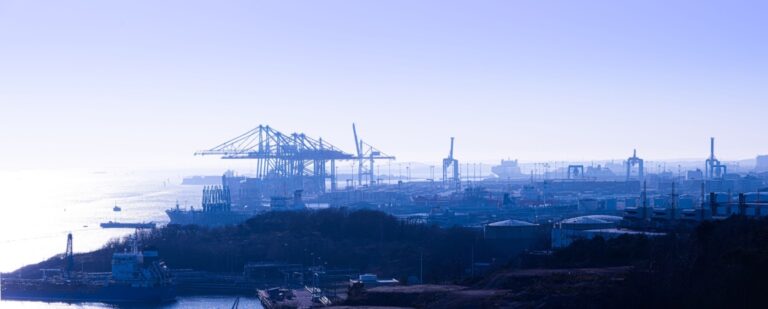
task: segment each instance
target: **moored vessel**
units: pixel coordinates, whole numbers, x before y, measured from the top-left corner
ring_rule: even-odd
[[[57,269],[41,270],[44,276],[40,279],[2,278],[2,284],[0,290],[2,299],[68,302],[138,303],[152,303],[173,302],[176,297],[175,287],[169,271],[165,265],[159,258],[157,250],[138,250],[137,236],[133,236],[130,250],[114,253],[112,259],[112,269],[110,273],[94,273],[72,272],[73,259],[71,234],[69,234],[67,249],[65,256],[67,266],[65,270]]]

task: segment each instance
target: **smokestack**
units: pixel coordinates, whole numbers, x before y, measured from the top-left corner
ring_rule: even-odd
[[[714,137],[711,137],[711,145],[710,149],[711,147],[710,158],[713,159],[714,159]]]

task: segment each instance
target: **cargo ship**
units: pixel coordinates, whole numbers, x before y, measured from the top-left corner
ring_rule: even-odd
[[[257,214],[255,212],[235,211],[231,210],[225,211],[211,211],[191,209],[179,209],[178,204],[175,208],[166,210],[166,213],[170,220],[169,224],[186,225],[213,226],[218,226],[233,225],[241,223]]]
[[[202,209],[181,209],[177,201],[175,208],[167,209],[166,213],[170,220],[169,224],[209,226],[213,226],[234,225],[245,221],[258,213],[257,211],[233,210],[232,205],[230,191],[227,186],[207,186],[203,188],[202,203]]]
[[[221,180],[222,176],[192,176],[188,177],[184,177],[181,184],[184,185],[213,185],[218,184]]]
[[[167,209],[166,213],[170,220],[169,224],[209,226],[214,226],[235,225],[243,222],[260,213],[267,211],[294,210],[299,210],[307,207],[302,198],[302,190],[295,190],[292,197],[288,196],[273,196],[270,198],[269,205],[260,205],[253,207],[243,206],[237,207],[233,206],[230,188],[224,185],[220,186],[207,186],[203,188],[202,201],[202,209],[182,209],[177,202],[175,208]]]
[[[129,228],[150,229],[154,229],[156,226],[156,224],[152,222],[131,223],[125,222],[107,221],[109,222],[104,222],[99,224],[101,228]]]
[[[492,166],[491,170],[498,178],[503,179],[516,179],[526,177],[522,173],[517,160],[501,160],[501,165]]]
[[[168,269],[159,258],[157,250],[139,250],[135,235],[133,239],[130,251],[114,253],[112,259],[112,268],[111,273],[76,273],[71,271],[72,263],[71,239],[71,233],[68,237],[67,252],[65,256],[67,260],[67,269],[42,270],[44,276],[40,279],[2,278],[0,291],[2,299],[66,302],[138,303],[160,303],[173,302],[176,297],[175,287]]]

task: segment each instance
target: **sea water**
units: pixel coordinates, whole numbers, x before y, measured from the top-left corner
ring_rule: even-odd
[[[159,309],[170,309],[174,308],[185,309],[199,309],[232,308],[238,297],[230,296],[197,296],[195,297],[179,297],[177,301],[169,304],[157,305],[116,305],[97,303],[77,303],[73,304],[69,303],[55,302],[19,301],[0,301],[0,308],[40,309],[39,308],[49,309],[53,308],[74,309],[119,308],[132,309],[136,308]],[[258,298],[252,297],[240,297],[237,308],[245,309],[256,308],[256,309],[263,308]]]
[[[124,222],[154,222],[162,226],[169,221],[164,211],[178,203],[183,207],[193,206],[200,208],[202,185],[180,185],[183,178],[191,172],[172,170],[91,170],[63,169],[59,170],[26,170],[0,171],[0,272],[10,272],[26,265],[36,263],[65,252],[67,233],[73,233],[73,248],[75,253],[92,251],[100,248],[111,239],[123,237],[132,233],[133,229],[101,229],[99,224],[110,220]],[[161,308],[230,308],[234,297],[213,298],[209,297],[181,297],[178,302]],[[107,305],[98,304],[76,304],[0,301],[0,308],[99,308]],[[251,308],[256,305],[247,305],[241,300],[241,308]],[[115,204],[123,209],[118,212],[112,211]],[[75,261],[75,268],[81,266]]]

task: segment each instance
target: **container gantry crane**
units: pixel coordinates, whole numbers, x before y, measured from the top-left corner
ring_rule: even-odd
[[[363,186],[364,176],[367,176],[369,185],[374,185],[376,182],[374,171],[375,165],[375,160],[395,160],[395,157],[386,154],[372,146],[366,143],[361,139],[358,139],[355,123],[352,124],[358,165],[358,184]]]
[[[356,154],[351,154],[343,151],[321,138],[314,139],[302,133],[285,134],[267,125],[261,125],[223,143],[209,149],[196,152],[195,155],[219,155],[223,159],[251,159],[256,161],[256,178],[266,181],[276,180],[289,185],[296,189],[302,189],[308,192],[319,191],[326,192],[326,181],[330,180],[332,192],[337,189],[336,161],[357,160],[361,172],[360,177],[367,174],[372,184],[374,180],[374,160],[381,159],[392,160],[396,157],[387,155],[370,145],[357,140],[357,133],[353,123],[353,129],[355,136]],[[312,184],[312,188],[305,187],[308,183]]]
[[[443,177],[442,178],[444,185],[450,184],[457,187],[459,186],[459,165],[458,160],[454,158],[454,137],[451,137],[449,156],[443,159],[442,169]],[[449,170],[451,170],[451,176],[448,175]]]

